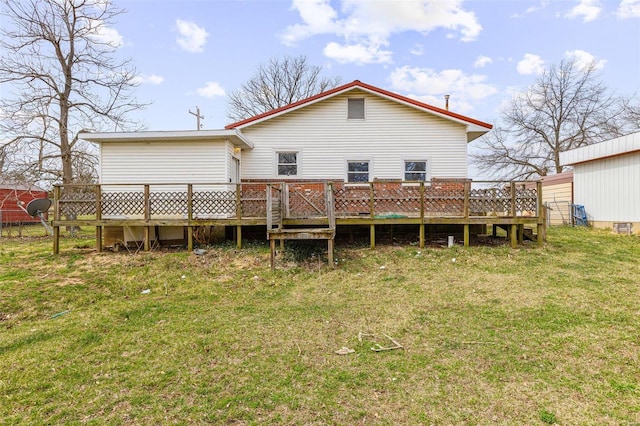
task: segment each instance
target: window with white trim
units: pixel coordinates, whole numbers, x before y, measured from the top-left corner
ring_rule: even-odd
[[[423,160],[418,161],[414,161],[404,160],[404,181],[427,181],[427,161]]]
[[[299,153],[296,151],[276,151],[277,169],[277,176],[298,176],[298,165]]]
[[[369,182],[370,162],[368,161],[347,161],[347,182],[354,183],[365,183]]]
[[[365,118],[365,98],[348,98],[348,119],[361,120]]]

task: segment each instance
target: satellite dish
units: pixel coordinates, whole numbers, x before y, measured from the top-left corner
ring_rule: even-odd
[[[52,203],[50,199],[46,198],[42,198],[40,199],[34,199],[27,204],[26,210],[29,215],[33,217],[40,216],[48,211]]]
[[[39,217],[40,221],[47,231],[48,231],[49,235],[53,235],[53,229],[48,225],[44,219],[44,214],[48,211],[52,204],[51,200],[47,198],[42,198],[40,199],[34,199],[28,203],[26,208],[22,207],[24,203],[20,201],[17,203],[19,208],[20,208],[28,214],[33,217]]]

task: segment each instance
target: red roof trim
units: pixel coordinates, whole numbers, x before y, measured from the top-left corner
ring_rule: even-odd
[[[258,115],[250,118],[227,125],[224,129],[230,129],[237,128],[273,115],[276,115],[287,110],[292,109],[305,104],[310,103],[322,98],[329,97],[335,94],[355,87],[359,87],[418,107],[427,110],[486,128],[490,130],[493,126],[490,124],[443,109],[427,104],[418,101],[359,81],[355,80],[352,82],[299,101]]]

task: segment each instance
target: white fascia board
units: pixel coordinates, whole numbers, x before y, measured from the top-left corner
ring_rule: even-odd
[[[227,140],[235,146],[246,149],[251,149],[255,146],[249,139],[238,130],[234,129],[217,129],[213,130],[166,131],[113,132],[85,132],[79,134],[79,138],[87,141],[101,144],[107,142],[121,143],[134,142],[163,142],[196,141],[223,141]]]
[[[632,134],[571,150],[560,153],[560,161],[561,165],[569,165],[587,162],[596,160],[630,153],[640,151],[640,132]]]

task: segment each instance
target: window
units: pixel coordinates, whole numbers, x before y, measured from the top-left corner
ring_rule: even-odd
[[[365,102],[364,98],[353,98],[348,100],[348,119],[365,119]]]
[[[364,183],[369,182],[369,161],[347,161],[347,181],[355,183]]]
[[[427,177],[427,161],[404,161],[404,181],[426,181]]]
[[[276,152],[277,160],[277,176],[296,176],[298,173],[298,152]]]

